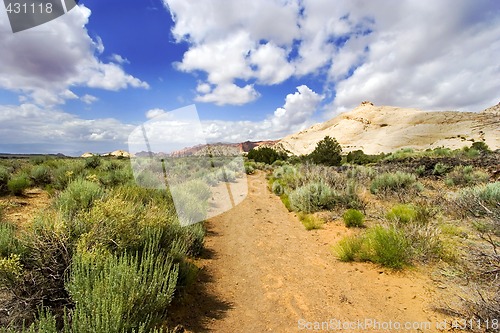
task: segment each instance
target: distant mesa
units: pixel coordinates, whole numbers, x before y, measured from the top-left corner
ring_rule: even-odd
[[[93,156],[112,157],[120,157],[129,158],[133,156],[133,155],[126,151],[122,150],[117,150],[115,151],[103,154],[95,154],[90,152],[86,152],[79,157],[86,158],[93,157]]]

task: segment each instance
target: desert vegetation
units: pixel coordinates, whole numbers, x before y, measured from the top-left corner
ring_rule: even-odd
[[[165,324],[170,302],[192,284],[196,276],[197,269],[191,259],[198,256],[203,248],[204,230],[201,224],[181,226],[169,191],[139,187],[134,181],[129,160],[94,157],[87,159],[68,159],[40,158],[29,160],[1,160],[0,172],[1,190],[4,196],[23,196],[32,187],[43,188],[52,198],[50,204],[27,223],[20,226],[0,215],[0,294],[3,310],[0,314],[1,332],[140,332],[169,331]],[[210,193],[207,183],[194,181],[189,184],[202,200],[207,200]],[[2,201],[0,212],[7,208],[8,201]]]
[[[205,231],[202,223],[191,223],[205,218],[213,188],[221,182],[235,182],[245,174],[265,173],[269,189],[310,233],[320,233],[331,225],[339,227],[340,239],[331,242],[332,253],[340,262],[366,262],[392,270],[424,267],[451,289],[461,285],[460,302],[453,305],[443,304],[436,308],[446,313],[484,320],[498,319],[500,290],[497,283],[500,270],[500,183],[498,179],[498,152],[491,152],[487,146],[478,144],[459,150],[440,148],[425,151],[401,150],[391,154],[367,155],[360,151],[344,154],[335,139],[326,137],[309,156],[292,156],[266,148],[256,149],[242,164],[232,158],[216,157],[207,158],[195,157],[179,158],[166,165],[161,161],[138,160],[134,176],[129,159],[93,157],[85,159],[40,157],[29,159],[0,159],[0,296],[3,306],[0,316],[1,332],[167,332],[172,301],[196,286],[195,282],[199,269],[195,263],[203,248]],[[28,198],[33,189],[47,193],[50,202],[23,224],[7,218],[11,198]]]
[[[288,210],[296,212],[307,230],[322,228],[323,223],[342,223],[353,231],[346,233],[345,237],[332,245],[332,250],[340,261],[366,261],[392,269],[399,270],[414,266],[427,266],[442,274],[442,279],[451,285],[459,282],[467,290],[461,297],[460,306],[445,305],[441,308],[444,312],[480,320],[491,320],[498,318],[500,290],[494,282],[498,278],[500,258],[498,252],[500,244],[500,183],[498,179],[499,152],[491,152],[484,143],[475,142],[471,147],[455,150],[440,148],[417,152],[411,149],[405,149],[389,154],[370,156],[358,150],[342,158],[343,166],[306,157],[298,158],[278,167],[268,176],[270,190],[280,197]],[[322,223],[311,223],[312,218],[321,218]],[[448,277],[451,271],[455,278]],[[317,148],[325,145],[324,140]],[[323,153],[323,160],[329,154]]]

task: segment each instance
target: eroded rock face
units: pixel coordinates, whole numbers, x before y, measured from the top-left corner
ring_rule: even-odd
[[[476,141],[484,141],[493,150],[500,148],[500,140],[498,128],[500,128],[500,104],[496,105],[481,112],[433,111],[426,111],[410,108],[401,108],[390,106],[376,106],[369,101],[365,101],[351,111],[340,114],[336,117],[323,123],[315,125],[303,131],[288,136],[279,141],[279,145],[289,151],[298,155],[310,153],[319,141],[328,135],[337,139],[344,151],[351,151],[360,149],[369,154],[385,153],[408,147],[418,150],[443,146],[455,149],[470,145]]]

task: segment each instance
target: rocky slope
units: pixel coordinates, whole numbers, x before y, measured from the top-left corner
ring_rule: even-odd
[[[491,149],[500,149],[500,103],[479,113],[471,112],[443,111],[424,111],[416,109],[385,106],[376,106],[369,102],[364,102],[353,110],[342,114],[326,122],[318,124],[298,133],[287,136],[278,142],[277,148],[285,149],[297,155],[310,153],[314,148],[316,143],[328,135],[337,139],[345,151],[350,151],[360,149],[369,154],[377,154],[383,152],[390,152],[402,148],[425,149],[443,146],[455,149],[470,145],[475,141],[485,141]]]

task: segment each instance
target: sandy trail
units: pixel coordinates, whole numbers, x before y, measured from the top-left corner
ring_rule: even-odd
[[[329,328],[332,332],[338,322],[351,322],[376,320],[381,324],[385,322],[411,323],[421,329],[399,330],[406,332],[435,331],[435,323],[443,319],[430,309],[430,305],[437,296],[429,279],[415,270],[399,273],[379,268],[372,264],[339,262],[331,251],[331,246],[348,232],[340,223],[326,223],[322,230],[306,231],[295,215],[288,212],[278,197],[267,191],[264,173],[249,176],[249,196],[235,208],[206,222],[207,229],[206,250],[198,263],[202,268],[197,284],[171,312],[173,322],[181,322],[189,332],[285,332],[308,331],[302,328],[315,322],[332,322]],[[343,332],[358,332],[363,331],[358,328]],[[371,328],[369,332],[398,330],[378,330]],[[427,321],[432,329],[427,330]]]

